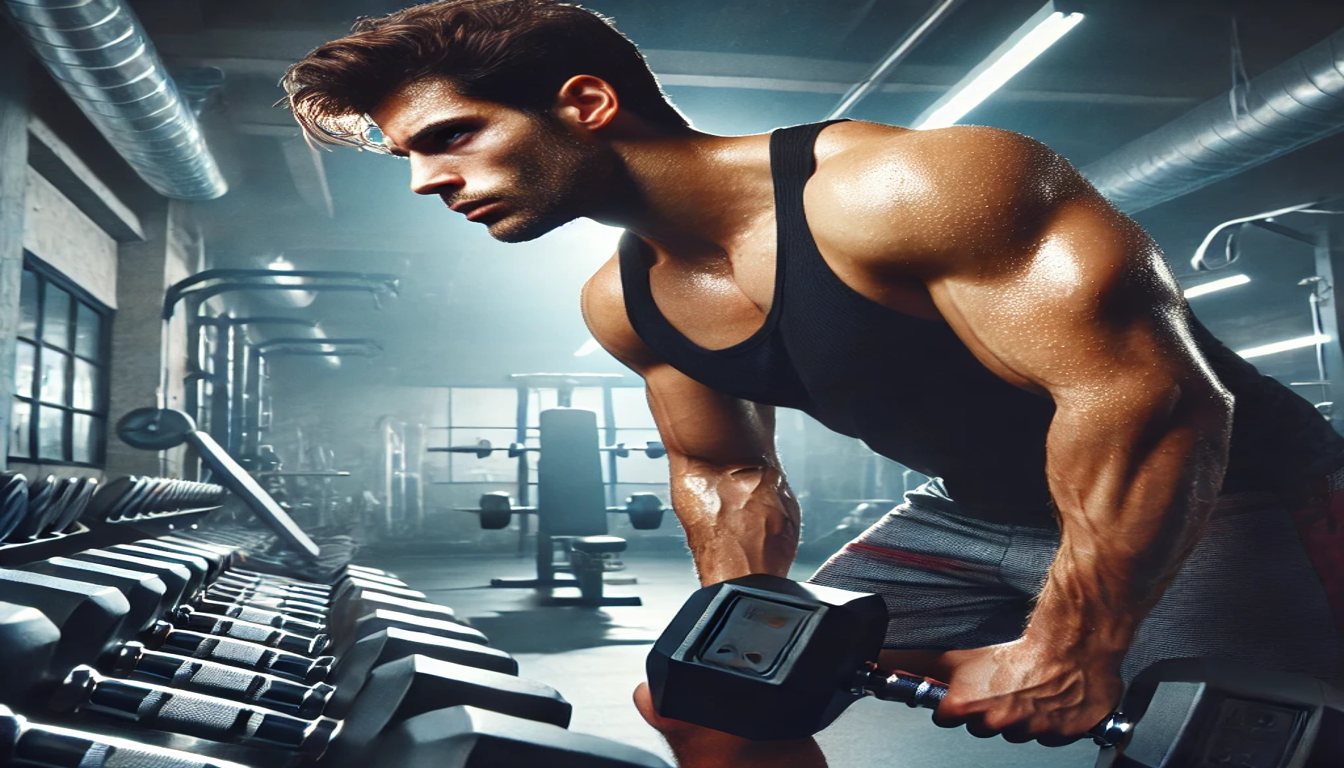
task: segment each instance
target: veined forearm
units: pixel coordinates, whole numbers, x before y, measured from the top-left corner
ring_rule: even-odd
[[[709,584],[753,573],[764,573],[786,576],[797,550],[800,526],[800,511],[779,467],[767,466],[726,469],[686,459],[673,462],[671,488],[673,506],[684,529],[702,584]]]
[[[1106,408],[1059,408],[1048,441],[1048,476],[1061,527],[1061,543],[1026,634],[1055,643],[1085,646],[1122,656],[1143,618],[1159,599],[1199,539],[1222,482],[1231,424],[1230,404],[1219,390],[1153,401],[1146,407],[1110,403]]]

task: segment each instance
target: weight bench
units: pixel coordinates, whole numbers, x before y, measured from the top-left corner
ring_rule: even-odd
[[[596,414],[585,409],[555,408],[540,412],[540,452],[537,475],[538,503],[535,508],[514,507],[507,494],[495,493],[483,495],[479,509],[467,510],[479,514],[483,528],[504,528],[514,513],[537,512],[538,520],[536,559],[537,577],[525,579],[491,579],[492,588],[533,588],[578,587],[579,597],[549,595],[544,602],[554,605],[623,606],[643,605],[638,596],[611,596],[604,594],[603,573],[625,568],[618,555],[628,546],[626,540],[608,534],[607,512],[628,513],[637,527],[657,527],[662,517],[661,503],[650,494],[635,494],[624,509],[606,507]],[[557,544],[563,549],[565,560],[556,562]]]

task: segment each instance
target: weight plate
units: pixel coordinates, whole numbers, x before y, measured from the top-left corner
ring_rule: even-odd
[[[195,424],[188,415],[180,411],[169,409],[144,408],[135,410],[125,415],[117,424],[117,433],[122,441],[135,448],[146,450],[165,450],[181,445],[195,428]]]
[[[28,484],[25,476],[16,472],[5,472],[0,477],[0,540],[6,539],[22,522],[27,514],[28,500]]]

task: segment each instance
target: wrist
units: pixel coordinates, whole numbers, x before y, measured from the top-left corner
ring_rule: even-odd
[[[1021,637],[1028,645],[1070,656],[1112,661],[1118,665],[1128,651],[1141,620],[1134,612],[1109,610],[1107,606],[1082,603],[1065,603],[1046,599],[1043,594]]]

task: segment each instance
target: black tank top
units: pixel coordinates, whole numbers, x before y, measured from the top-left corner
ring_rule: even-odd
[[[929,500],[946,502],[947,511],[996,522],[1044,526],[1055,525],[1045,474],[1045,440],[1054,409],[1052,401],[1010,385],[981,364],[945,322],[921,319],[891,310],[857,293],[833,273],[817,249],[804,215],[803,190],[815,167],[813,148],[817,136],[829,122],[775,130],[770,142],[778,241],[774,299],[763,326],[751,337],[731,347],[713,350],[697,345],[669,324],[652,299],[648,271],[653,256],[644,242],[628,232],[621,242],[619,259],[627,314],[637,334],[660,359],[708,387],[749,401],[802,410],[833,430],[862,440],[875,452],[939,480],[925,490]],[[1231,457],[1224,491],[1275,490],[1300,478],[1316,476],[1344,464],[1344,442],[1310,404],[1230,351],[1191,317],[1197,342],[1236,402]]]

